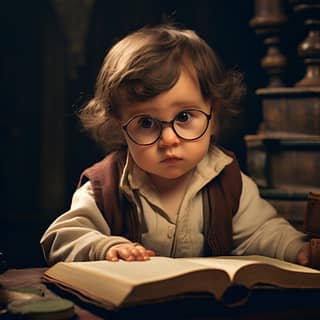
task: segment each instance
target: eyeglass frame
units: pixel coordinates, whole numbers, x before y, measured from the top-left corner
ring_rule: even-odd
[[[209,123],[212,118],[213,113],[212,112],[212,108],[210,109],[210,113],[208,114],[205,112],[201,110],[193,108],[189,109],[185,109],[176,114],[172,120],[167,121],[158,119],[150,116],[153,120],[155,120],[159,123],[160,129],[159,135],[153,142],[144,144],[139,143],[134,140],[129,133],[127,129],[128,126],[133,119],[143,116],[144,115],[137,115],[132,117],[125,122],[122,126],[123,130],[124,130],[131,141],[138,145],[143,146],[148,146],[154,144],[161,138],[163,130],[163,125],[170,125],[170,126],[176,135],[178,137],[183,140],[187,141],[191,141],[196,140],[202,137],[206,132],[209,126]],[[190,139],[181,137],[176,131],[174,127],[174,121],[176,121],[176,117],[181,113],[183,112],[187,112],[190,111],[198,111],[202,113],[202,114],[206,116],[207,122],[206,126],[202,133],[198,137]]]

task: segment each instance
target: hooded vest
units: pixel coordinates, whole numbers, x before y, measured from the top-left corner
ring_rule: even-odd
[[[84,171],[81,176],[78,186],[79,187],[89,178],[93,188],[96,204],[109,225],[112,235],[123,236],[134,242],[139,242],[141,237],[140,225],[135,205],[131,203],[121,191],[119,187],[120,180],[126,160],[126,152],[121,151],[117,151],[108,155],[102,160]],[[213,179],[204,187],[203,200],[203,206],[206,246],[208,255],[229,255],[232,249],[232,219],[234,215],[238,210],[242,187],[242,182],[240,170],[238,163],[233,154],[229,151],[224,150],[224,152],[233,158],[233,161],[222,170],[217,177]]]

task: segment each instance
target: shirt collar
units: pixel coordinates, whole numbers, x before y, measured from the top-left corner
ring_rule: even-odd
[[[216,146],[210,146],[207,154],[198,164],[194,172],[194,177],[186,194],[194,194],[201,190],[204,186],[221,172],[225,166],[229,164],[233,161],[231,157],[226,154]],[[129,152],[128,151],[125,165],[120,182],[120,187],[128,196],[133,196],[134,190],[138,190],[140,194],[149,199],[156,199],[156,192],[151,182],[148,174],[146,173],[135,164]]]

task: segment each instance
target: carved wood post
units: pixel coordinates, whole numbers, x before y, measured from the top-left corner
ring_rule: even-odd
[[[314,193],[310,192],[308,196],[308,201],[306,213],[305,217],[304,226],[305,231],[310,237],[310,265],[316,268],[320,268],[320,193]]]
[[[284,65],[279,48],[274,49],[276,58],[268,53],[261,61],[273,61],[262,66],[268,72],[272,71],[276,80],[272,79],[269,87],[257,89],[256,93],[261,99],[263,111],[263,120],[257,134],[245,136],[247,148],[247,167],[249,175],[257,182],[262,197],[268,199],[275,207],[280,215],[286,218],[296,227],[307,232],[311,238],[312,260],[312,265],[320,267],[320,254],[316,260],[316,250],[320,250],[320,226],[319,199],[316,211],[310,203],[314,203],[315,199],[310,197],[309,193],[320,195],[320,68],[320,0],[255,0],[255,15],[249,24],[256,29],[256,33],[264,36],[265,42],[270,43],[269,37],[277,39],[279,45],[280,39],[280,27],[285,20],[281,5],[290,4],[294,10],[302,15],[309,32],[305,40],[301,42],[298,50],[306,65],[306,74],[303,80],[293,87],[276,87]],[[304,217],[306,204],[308,203],[308,218]],[[301,38],[294,47],[295,52]],[[313,230],[318,230],[316,234],[310,234]],[[302,227],[305,219],[306,221],[305,229]],[[295,65],[289,66],[294,69]]]
[[[280,36],[283,25],[287,22],[287,18],[283,11],[283,0],[255,0],[254,4],[255,16],[250,20],[250,25],[255,31],[258,36],[262,37],[264,44],[267,48],[265,56],[261,60],[261,66],[265,71],[269,77],[269,83],[266,87],[279,87],[283,86],[282,75],[287,64],[287,58],[280,52]]]
[[[307,30],[307,34],[306,38],[302,41],[298,47],[298,54],[304,61],[306,67],[306,71],[303,79],[296,83],[296,86],[306,87],[309,86],[320,86],[320,0],[291,0],[294,12],[300,15],[304,21],[304,24]]]

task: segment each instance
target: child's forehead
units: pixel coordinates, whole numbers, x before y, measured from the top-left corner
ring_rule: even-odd
[[[171,117],[182,110],[189,109],[199,109],[203,108],[205,112],[207,103],[203,97],[198,82],[186,69],[182,69],[178,80],[172,88],[146,100],[135,102],[127,102],[119,106],[121,118],[127,119],[138,114],[149,114],[153,116],[163,118],[167,116]]]
[[[139,74],[135,74],[132,78],[125,79],[111,92],[111,103],[113,106],[114,115],[123,120],[127,120],[129,117],[134,116],[138,113],[148,113],[155,106],[180,106],[192,108],[192,107],[204,104],[203,92],[200,86],[200,74],[193,61],[187,56],[183,56],[177,64],[168,68],[168,66],[161,68],[161,72],[157,71],[155,74],[151,71],[149,75],[149,68],[142,70]],[[168,103],[168,95],[170,99]],[[208,95],[204,98],[208,99]],[[170,112],[173,110],[170,107]],[[139,108],[139,111],[134,111]],[[140,111],[141,108],[145,110]]]

